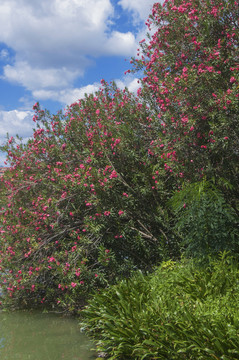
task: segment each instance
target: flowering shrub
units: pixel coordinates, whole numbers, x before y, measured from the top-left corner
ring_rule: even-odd
[[[238,115],[238,80],[239,61],[238,50],[238,1],[226,0],[202,0],[182,1],[165,1],[163,5],[155,3],[152,13],[146,23],[151,33],[148,40],[140,43],[141,58],[132,60],[136,69],[144,69],[144,76],[141,82],[140,96],[150,105],[152,123],[160,124],[158,135],[152,142],[151,151],[154,156],[163,159],[165,170],[173,173],[180,179],[191,182],[200,180],[204,176],[216,178],[217,184],[219,178],[226,178],[233,188],[231,200],[235,202],[235,196],[238,200],[238,150],[239,138]]]
[[[181,209],[177,209],[175,216],[180,220],[175,227],[181,235],[184,244],[183,249],[190,250],[190,254],[197,255],[228,249],[238,252],[239,237],[238,230],[239,205],[238,201],[239,163],[239,135],[238,116],[239,80],[238,73],[239,67],[238,44],[238,1],[201,0],[183,1],[172,0],[154,4],[152,13],[146,23],[151,31],[147,41],[141,42],[139,52],[140,58],[132,60],[135,70],[144,68],[144,74],[138,96],[149,104],[152,128],[158,126],[158,133],[156,138],[152,140],[150,149],[151,155],[158,159],[158,171],[162,169],[162,161],[165,170],[173,180],[175,189],[173,199],[177,199],[177,192],[183,190],[182,198],[191,200],[181,203]],[[200,193],[199,189],[205,188],[199,184],[205,181],[213,187],[214,196],[209,196],[209,192]]]
[[[110,88],[104,81],[99,92],[71,105],[64,115],[51,116],[40,109],[38,104],[34,105],[36,127],[33,136],[26,145],[18,144],[11,138],[7,143],[8,159],[11,167],[2,179],[2,205],[1,222],[2,226],[1,267],[6,303],[9,299],[15,306],[49,304],[57,305],[71,310],[79,307],[87,294],[93,287],[99,287],[115,281],[118,276],[128,276],[133,269],[149,269],[166,254],[177,254],[177,247],[174,236],[170,232],[167,213],[163,205],[167,199],[164,182],[159,193],[155,189],[155,181],[152,177],[155,159],[149,156],[148,149],[151,138],[151,126],[148,116],[148,109],[126,90],[120,91],[113,84]]]

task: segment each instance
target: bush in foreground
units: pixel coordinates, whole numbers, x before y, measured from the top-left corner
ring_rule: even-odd
[[[116,277],[128,276],[136,269],[149,270],[165,256],[176,256],[178,251],[176,239],[170,229],[170,217],[164,205],[168,199],[169,185],[164,181],[166,173],[157,182],[160,187],[156,189],[153,177],[156,160],[147,154],[153,130],[149,121],[147,105],[140,104],[135,96],[126,90],[120,90],[103,82],[101,91],[94,95],[90,95],[71,105],[65,115],[50,116],[35,104],[35,114],[36,128],[32,137],[26,145],[17,143],[14,139],[9,139],[6,147],[11,168],[5,173],[1,183],[1,200],[2,210],[0,215],[1,231],[0,267],[5,305],[9,304],[13,307],[51,306],[73,311],[80,307],[91,290],[115,282]]]
[[[130,280],[125,280],[95,296],[83,312],[85,318],[83,326],[96,340],[97,350],[108,353],[111,359],[178,359],[189,359],[193,360],[206,359],[222,359],[226,360],[239,359],[239,268],[237,263],[224,254],[217,260],[210,261],[207,267],[191,262],[174,263],[170,261],[162,264],[153,275],[145,276],[139,273]]]

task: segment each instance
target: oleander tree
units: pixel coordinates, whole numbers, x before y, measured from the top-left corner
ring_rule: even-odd
[[[239,208],[238,203],[239,161],[239,124],[238,120],[239,98],[238,72],[239,68],[238,35],[238,20],[239,16],[238,1],[230,0],[203,0],[181,1],[174,0],[162,3],[155,3],[151,14],[146,22],[151,34],[141,42],[139,52],[140,57],[132,60],[135,70],[144,69],[144,76],[141,81],[140,97],[149,105],[153,125],[160,124],[158,135],[151,143],[152,156],[163,159],[166,172],[170,173],[176,181],[180,194],[176,193],[171,202],[177,210],[176,215],[181,219],[179,228],[183,229],[182,236],[194,253],[202,254],[206,248],[208,252],[229,249],[238,252],[238,222]]]
[[[166,182],[162,179],[168,175],[162,173],[160,192],[155,188],[158,183],[152,176],[157,161],[147,152],[153,135],[147,106],[126,90],[119,90],[114,84],[109,85],[102,81],[102,89],[94,95],[90,95],[70,106],[65,114],[51,115],[40,109],[39,104],[34,105],[36,128],[32,137],[25,146],[10,138],[6,146],[8,153],[8,161],[11,166],[2,179],[2,191],[1,236],[1,269],[5,301],[17,307],[40,305],[60,306],[68,310],[80,308],[91,289],[114,283],[118,277],[127,276],[135,269],[149,270],[165,256],[177,256],[178,252],[177,238],[171,228],[169,212],[163,207],[167,200]]]

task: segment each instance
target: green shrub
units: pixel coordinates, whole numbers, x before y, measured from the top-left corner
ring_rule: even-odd
[[[96,295],[83,312],[84,317],[83,326],[89,334],[95,338],[97,349],[108,353],[111,359],[178,359],[190,359],[194,360],[203,359],[239,359],[239,268],[235,261],[224,254],[217,260],[211,260],[207,267],[191,262],[174,263],[170,261],[161,265],[152,275],[144,276],[139,272],[131,279],[122,281],[118,284]]]
[[[196,257],[206,257],[211,254],[217,254],[221,251],[230,251],[238,254],[239,246],[239,219],[236,211],[231,205],[227,203],[224,195],[213,182],[204,179],[199,182],[186,185],[181,191],[175,192],[169,203],[175,211],[175,216],[177,219],[175,227],[176,231],[180,233],[183,239],[182,246],[186,255]],[[221,183],[224,182],[224,187],[230,187],[230,184],[225,184],[225,180],[221,179]]]

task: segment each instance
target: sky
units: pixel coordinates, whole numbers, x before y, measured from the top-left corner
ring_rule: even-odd
[[[137,75],[124,74],[130,67],[130,58],[136,55],[140,40],[144,38],[147,31],[145,23],[151,11],[154,0],[0,0],[0,146],[6,141],[6,132],[11,136],[19,135],[25,141],[32,136],[34,124],[32,120],[32,107],[38,100],[42,109],[47,109],[53,114],[81,98],[84,94],[96,91],[100,86],[100,80],[104,79],[109,82],[114,80],[120,88],[128,87],[130,91],[136,91],[138,87]],[[4,166],[5,154],[0,152],[0,166]]]

